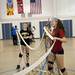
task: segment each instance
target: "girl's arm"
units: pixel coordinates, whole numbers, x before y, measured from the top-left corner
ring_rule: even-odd
[[[65,43],[66,41],[67,43],[67,38],[66,37],[58,38],[59,37],[54,37],[54,40],[58,40]]]

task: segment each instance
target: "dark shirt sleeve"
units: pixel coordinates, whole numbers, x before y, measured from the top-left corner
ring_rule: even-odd
[[[19,32],[22,33],[22,30]]]
[[[29,36],[33,35],[31,31],[29,31]]]

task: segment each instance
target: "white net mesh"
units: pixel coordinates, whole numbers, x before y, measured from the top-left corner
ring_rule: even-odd
[[[46,50],[47,48],[46,48],[46,40],[45,39],[43,39],[44,35],[43,36],[41,40],[41,41],[40,40],[38,40],[35,43],[32,43],[32,46],[34,45],[35,46],[36,45],[37,47],[34,48],[34,47],[31,47],[31,46],[27,45],[27,43],[23,39],[19,32],[17,32],[17,35],[19,35],[21,39],[23,40],[23,41],[29,49],[32,49],[30,50],[30,66],[19,72],[14,74],[14,75],[26,75],[26,74],[31,74],[31,75],[36,74],[36,75],[39,74],[42,75],[42,73],[47,73],[47,71],[46,70],[48,69],[46,68],[47,67],[46,64],[47,62],[46,62],[46,59],[47,57],[50,53],[52,48],[53,48],[55,42],[54,42],[53,45],[50,46],[50,47],[48,47],[48,51]],[[49,36],[50,38],[53,39],[53,37],[51,35]],[[38,73],[36,73],[37,71]],[[39,42],[41,42],[39,43]],[[45,30],[46,31],[46,30]],[[38,44],[39,44],[39,45]],[[37,45],[38,45],[38,46]]]
[[[7,47],[7,42],[11,43],[8,41],[7,41],[4,47],[6,47],[7,49],[10,48],[9,53],[8,51],[9,55],[11,55],[10,57],[13,57],[12,54],[13,53],[13,55],[17,55],[15,56],[14,57],[14,62],[16,62],[12,64],[10,63],[8,67],[6,65],[5,68],[4,67],[3,72],[2,70],[3,66],[0,70],[0,75],[50,75],[48,70],[47,69],[48,64],[47,63],[47,57],[48,55],[51,51],[52,45],[50,45],[51,38],[50,40],[50,38],[51,36],[44,38],[42,36],[42,39],[36,39],[35,42],[34,42],[28,47],[31,48],[29,52],[30,54],[29,59],[30,67],[27,68],[26,65],[24,70],[21,69],[21,71],[20,69],[18,73],[17,71],[19,70],[16,70],[16,66],[18,62],[17,59],[18,61],[18,52],[20,51],[16,51],[17,49],[20,50],[21,46],[20,48],[20,45],[16,47],[15,45],[15,47],[13,46],[14,53],[12,51],[11,54],[10,53],[12,45],[13,44],[8,44],[9,45],[8,48]],[[59,71],[56,64],[54,64],[54,74],[52,75],[60,75],[59,72]],[[75,75],[75,69],[73,68],[67,68],[67,69],[70,74],[68,75]],[[21,66],[22,68],[24,64],[25,66],[25,61],[27,60],[22,60]],[[11,60],[9,62],[11,61],[11,63],[13,58],[11,58]],[[3,65],[4,61],[4,59],[2,63]],[[4,52],[3,54],[5,54],[7,56]],[[4,63],[7,64],[7,62]],[[20,35],[19,37],[21,38]],[[6,51],[6,49],[4,50]]]

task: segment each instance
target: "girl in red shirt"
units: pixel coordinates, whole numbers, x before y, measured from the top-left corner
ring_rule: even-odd
[[[48,69],[51,73],[53,70],[53,66],[55,59],[56,61],[56,63],[58,67],[63,75],[67,75],[67,74],[66,70],[64,66],[64,50],[62,46],[63,45],[61,44],[66,42],[65,31],[62,23],[59,19],[55,18],[53,18],[51,22],[52,30],[50,28],[50,33],[54,38],[54,40],[56,40],[55,44],[52,50],[51,49],[51,53],[48,57]],[[53,42],[53,41],[52,40],[52,42]]]

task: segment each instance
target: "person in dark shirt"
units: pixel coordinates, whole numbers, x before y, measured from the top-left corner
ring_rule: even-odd
[[[17,26],[13,26],[11,29],[11,33],[13,41],[13,45],[17,45],[17,33],[16,35]]]
[[[66,42],[65,31],[62,23],[60,19],[54,18],[53,18],[51,22],[51,26],[53,27],[49,30],[49,32],[54,38],[55,41],[56,39],[56,41],[52,50],[51,49],[51,53],[48,57],[48,70],[51,72],[53,72],[53,66],[55,59],[57,63],[57,65],[63,75],[68,75],[66,71],[66,68],[64,66],[64,50],[62,46],[63,45],[61,44]],[[52,41],[51,43],[52,44],[54,41]]]
[[[32,33],[29,29],[28,31],[28,25],[26,23],[24,27],[23,25],[22,31],[21,29],[20,33],[27,44],[30,45],[30,41],[31,42],[30,40],[32,39]],[[25,53],[26,57],[26,61],[25,64],[26,62],[26,67],[29,67],[29,50],[27,46],[25,44],[22,39],[20,41],[23,54],[19,53],[20,62]],[[20,65],[17,65],[17,69],[21,68],[20,67]]]

